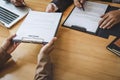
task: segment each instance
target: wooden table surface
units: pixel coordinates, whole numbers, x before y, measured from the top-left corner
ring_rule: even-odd
[[[102,38],[92,35],[78,31],[63,27],[60,25],[57,35],[58,39],[55,44],[55,48],[51,54],[51,56],[54,66],[54,80],[120,80],[120,57],[117,56],[112,53],[106,49],[106,46],[115,38],[114,36],[110,36],[109,39],[106,39]],[[35,73],[36,66],[37,62],[37,56],[39,51],[41,47],[41,45],[39,44],[25,43],[21,43],[18,47],[12,54],[12,59],[6,64],[5,68],[1,71],[0,72],[0,80],[33,80]],[[50,0],[25,0],[26,4],[33,10],[41,11],[45,11],[45,9]],[[10,35],[15,33],[20,26],[24,19],[23,19],[16,24],[10,29],[7,29],[1,26],[0,27],[0,43],[1,45],[4,40],[4,39]],[[61,23],[61,25],[73,7],[73,5],[69,7],[64,13]],[[120,7],[120,4],[107,3],[111,5]]]

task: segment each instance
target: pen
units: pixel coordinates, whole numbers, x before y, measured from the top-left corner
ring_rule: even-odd
[[[78,1],[80,4],[83,11],[85,11],[83,4],[84,3],[79,2],[81,1],[79,0]]]

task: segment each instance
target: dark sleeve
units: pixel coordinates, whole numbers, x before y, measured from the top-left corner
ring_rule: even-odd
[[[38,62],[36,70],[36,74],[35,75],[34,80],[52,80],[52,75],[53,77],[52,72],[52,64],[51,64],[49,55],[45,55],[43,54],[42,56],[38,57]]]
[[[68,6],[69,7],[73,2],[73,0],[53,0],[52,3],[57,4],[55,5],[59,8],[57,9],[62,12],[66,10]]]
[[[0,69],[11,57],[12,56],[4,51],[2,52],[0,52]]]

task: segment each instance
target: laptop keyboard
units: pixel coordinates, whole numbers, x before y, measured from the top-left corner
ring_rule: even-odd
[[[1,7],[0,8],[0,20],[7,24],[9,24],[15,20],[15,19],[19,17],[20,16],[8,10]]]

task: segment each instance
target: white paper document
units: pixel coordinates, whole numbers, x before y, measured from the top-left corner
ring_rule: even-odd
[[[85,11],[84,11],[80,8],[75,7],[64,23],[63,25],[69,27],[73,27],[71,26],[75,25],[79,27],[83,27],[87,30],[86,31],[90,32],[95,33],[98,27],[98,24],[101,18],[99,17],[104,14],[108,6],[107,4],[103,4],[94,2],[86,1],[86,3],[84,5]]]
[[[16,34],[17,35],[13,40],[17,41],[30,42],[41,43],[45,42],[49,42],[55,35],[59,25],[59,23],[61,19],[62,13],[50,13],[42,12],[34,11],[30,11],[26,18],[18,30]]]

